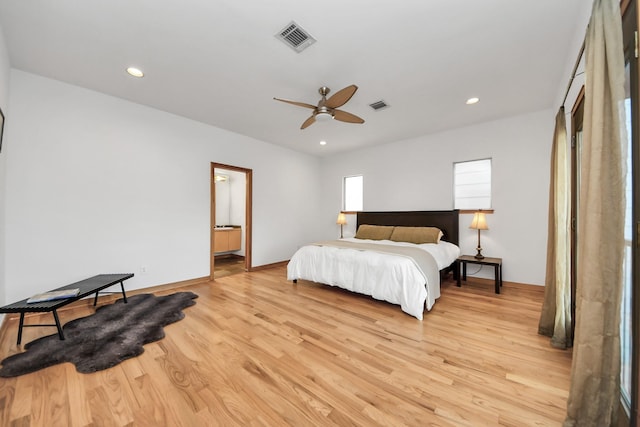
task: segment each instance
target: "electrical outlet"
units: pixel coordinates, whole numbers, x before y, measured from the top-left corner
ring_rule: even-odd
[[[146,266],[142,266],[141,269],[141,273],[145,273],[147,272],[147,268]]]

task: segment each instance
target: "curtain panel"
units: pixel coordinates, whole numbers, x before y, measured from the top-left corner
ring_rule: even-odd
[[[569,220],[570,188],[566,123],[564,107],[561,107],[556,116],[551,158],[547,251],[546,273],[544,302],[540,319],[538,332],[543,335],[551,337],[551,346],[564,349],[571,345],[571,300],[570,277],[570,224]]]
[[[576,323],[570,389],[564,426],[613,426],[616,422],[620,382],[620,307],[623,276],[626,140],[624,121],[624,61],[621,14],[618,0],[595,0],[585,40],[586,54],[584,132],[581,161],[581,180],[579,200],[576,300]]]

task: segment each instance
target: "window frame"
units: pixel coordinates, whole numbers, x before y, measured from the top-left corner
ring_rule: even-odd
[[[341,212],[348,213],[355,213],[364,210],[364,174],[354,174],[350,175],[343,176],[342,183],[342,208]],[[348,209],[347,204],[347,180],[351,178],[360,178],[361,180],[360,196],[361,202],[361,209]],[[348,207],[351,208],[351,206]]]
[[[631,177],[632,187],[631,191],[633,203],[631,210],[631,223],[632,227],[631,238],[631,295],[627,295],[631,307],[631,329],[630,333],[631,347],[631,385],[628,403],[620,390],[621,413],[623,421],[631,425],[640,425],[640,395],[639,391],[640,375],[640,320],[640,257],[638,237],[640,230],[640,202],[638,198],[640,191],[640,151],[639,144],[640,124],[637,111],[640,111],[640,69],[637,56],[637,33],[639,25],[639,20],[637,0],[621,0],[623,40],[625,52],[625,65],[630,66],[630,73],[631,125],[631,133],[628,137],[628,143],[631,149]]]
[[[488,212],[492,213],[494,211],[493,206],[493,157],[483,157],[485,158],[480,158],[453,162],[452,174],[453,180],[452,179],[453,188],[452,192],[453,206],[453,210],[458,210],[462,213],[471,213],[479,211]],[[456,202],[458,199],[457,195],[456,172],[456,165],[467,163],[486,161],[489,160],[489,202],[488,207],[466,207],[462,208],[457,206]]]

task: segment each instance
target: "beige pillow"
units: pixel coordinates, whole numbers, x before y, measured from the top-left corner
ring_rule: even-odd
[[[401,227],[399,226],[394,228],[393,232],[389,240],[401,242],[407,242],[416,244],[431,243],[438,243],[443,234],[441,230],[435,227]]]
[[[380,240],[389,240],[395,227],[391,226],[383,226],[363,224],[364,225],[360,225],[356,233],[355,238],[361,239]]]

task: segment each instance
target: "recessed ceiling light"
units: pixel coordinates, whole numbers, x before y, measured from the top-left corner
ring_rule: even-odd
[[[323,146],[327,144],[327,142],[323,140],[321,142],[320,140],[320,145],[324,145]]]
[[[479,102],[479,98],[475,97],[471,97],[473,98],[469,98],[466,102],[467,105],[470,105],[475,104]]]
[[[144,76],[144,73],[140,69],[133,67],[128,67],[126,70],[129,75],[140,78]]]

